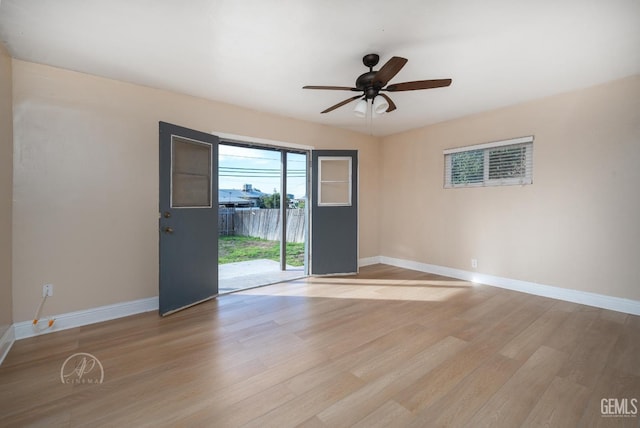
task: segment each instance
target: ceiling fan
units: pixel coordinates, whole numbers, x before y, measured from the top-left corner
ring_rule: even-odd
[[[408,60],[401,57],[393,57],[382,66],[377,72],[372,69],[379,63],[379,54],[366,54],[362,60],[364,65],[369,68],[368,72],[361,74],[356,80],[355,87],[331,86],[304,86],[302,89],[344,90],[364,93],[349,98],[324,110],[320,113],[328,113],[357,99],[361,98],[355,109],[356,115],[363,117],[366,115],[368,101],[372,102],[374,111],[378,114],[395,110],[397,105],[382,91],[391,92],[408,91],[446,87],[451,84],[452,79],[423,80],[399,83],[386,86],[389,81],[404,67]]]

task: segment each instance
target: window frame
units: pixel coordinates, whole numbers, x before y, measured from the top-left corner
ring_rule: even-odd
[[[318,156],[318,201],[317,203],[318,207],[338,207],[342,206],[349,207],[353,205],[352,200],[352,182],[353,178],[352,175],[353,168],[351,156]],[[323,178],[323,161],[344,161],[348,163],[348,167],[347,171],[348,175],[346,180],[328,180]],[[323,199],[323,194],[322,190],[324,184],[344,184],[347,188],[347,201],[327,202]]]
[[[533,184],[533,136],[522,137],[457,148],[447,149],[443,151],[444,159],[444,188],[448,189],[453,188],[481,187],[498,186],[521,185]],[[497,149],[519,148],[524,147],[524,176],[501,178],[489,178],[490,166],[490,154]],[[482,180],[471,182],[453,184],[453,170],[452,159],[454,154],[469,152],[478,151],[482,150],[483,162]]]
[[[213,172],[213,162],[212,157],[213,149],[213,145],[210,143],[199,141],[181,136],[175,135],[171,135],[171,163],[170,178],[169,201],[170,208],[175,209],[188,209],[209,208],[213,208],[213,193],[214,189],[212,188]],[[208,168],[207,175],[201,174],[196,174],[199,176],[206,177],[208,185],[208,190],[207,192],[208,204],[183,204],[174,202],[175,181],[176,175],[183,173],[176,171],[176,143],[185,143],[206,148],[208,152]]]

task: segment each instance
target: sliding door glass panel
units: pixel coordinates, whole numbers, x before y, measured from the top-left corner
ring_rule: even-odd
[[[305,260],[306,220],[307,182],[307,158],[306,154],[288,152],[287,155],[286,197],[287,207],[286,213],[287,217],[286,225],[286,269],[304,272]]]

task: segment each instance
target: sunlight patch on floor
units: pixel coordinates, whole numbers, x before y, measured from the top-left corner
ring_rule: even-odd
[[[281,284],[277,284],[261,288],[244,291],[238,294],[255,295],[288,296],[334,298],[378,300],[443,301],[449,299],[475,286],[470,282],[454,280],[398,280],[360,279],[316,277],[303,279]]]

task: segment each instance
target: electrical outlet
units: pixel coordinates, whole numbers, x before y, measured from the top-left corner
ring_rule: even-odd
[[[44,284],[42,289],[43,297],[49,297],[53,296],[53,284]]]
[[[477,259],[471,259],[471,266],[472,268],[476,268],[478,267],[478,263]]]

